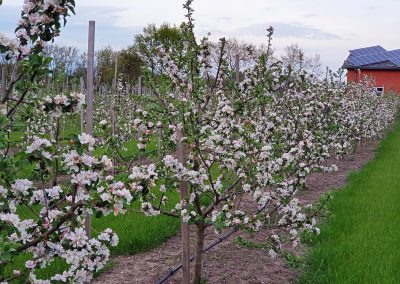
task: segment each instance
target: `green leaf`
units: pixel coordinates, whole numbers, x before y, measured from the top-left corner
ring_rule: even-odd
[[[48,57],[46,57],[43,62],[43,65],[47,65],[51,63],[53,59],[54,58]]]
[[[26,86],[25,81],[21,81],[23,80],[19,81],[15,84],[15,89],[18,90],[24,90]]]
[[[97,211],[95,215],[96,218],[101,218],[103,216],[103,212],[101,211]]]

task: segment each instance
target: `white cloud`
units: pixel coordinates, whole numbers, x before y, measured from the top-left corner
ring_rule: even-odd
[[[248,26],[239,28],[235,30],[235,35],[239,36],[246,35],[251,35],[265,37],[266,33],[266,28],[269,26],[273,26],[275,31],[274,37],[284,38],[285,37],[292,37],[304,39],[341,39],[341,37],[337,35],[324,31],[318,28],[298,23],[286,23],[274,22],[272,23],[255,24]]]
[[[339,67],[347,56],[349,49],[379,44],[388,49],[395,49],[400,48],[400,42],[395,35],[400,22],[398,15],[400,8],[400,0],[338,0],[332,1],[310,0],[203,0],[195,0],[194,4],[197,34],[204,34],[209,31],[214,34],[212,38],[217,38],[221,36],[231,37],[235,36],[243,40],[250,40],[256,43],[265,42],[264,24],[272,23],[275,27],[276,33],[273,40],[274,48],[280,50],[291,43],[297,43],[309,53],[319,53],[323,62],[333,68]],[[143,26],[151,23],[160,24],[166,22],[178,24],[183,21],[185,12],[182,8],[183,0],[112,0],[77,0],[77,16],[70,19],[64,34],[60,37],[59,42],[79,45],[81,48],[85,48],[86,29],[87,21],[91,19],[96,20],[97,30],[97,46],[103,46],[108,43],[119,48],[132,43],[134,33],[139,32]],[[10,26],[17,21],[18,13],[18,7],[23,0],[4,0],[4,7],[0,7],[0,32],[10,30]]]

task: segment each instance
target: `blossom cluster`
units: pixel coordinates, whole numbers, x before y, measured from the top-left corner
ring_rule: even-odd
[[[82,133],[68,151],[59,156],[67,173],[68,182],[49,187],[45,183],[38,185],[27,179],[16,179],[10,186],[0,185],[0,224],[2,228],[9,232],[8,241],[14,244],[18,251],[24,251],[32,253],[32,258],[26,261],[26,267],[30,281],[34,283],[44,283],[36,277],[36,270],[47,266],[57,258],[63,258],[68,265],[68,269],[62,273],[53,275],[47,283],[54,281],[81,283],[87,282],[93,277],[93,273],[103,268],[109,257],[109,246],[115,246],[118,242],[118,236],[109,229],[101,233],[95,238],[89,238],[84,228],[85,214],[95,211],[106,215],[113,212],[115,215],[125,213],[127,205],[132,201],[133,197],[122,182],[114,181],[113,177],[106,174],[112,169],[112,162],[105,154],[100,158],[92,156],[85,152],[93,150],[95,146],[95,139],[86,133]],[[36,158],[31,160],[43,173],[43,180],[47,174],[46,166],[49,161],[54,162],[57,157],[55,149],[49,141],[43,138],[38,138],[27,147],[26,152]],[[32,213],[32,217],[20,217],[18,209],[23,206]]]
[[[8,59],[15,55],[19,57],[25,57],[34,52],[40,52],[44,47],[45,43],[58,36],[60,32],[61,21],[66,19],[70,12],[74,12],[74,1],[69,0],[65,1],[51,0],[40,1],[34,0],[25,0],[22,8],[21,15],[15,34],[17,38],[13,39],[10,39],[0,33],[0,50]]]
[[[53,117],[59,117],[63,113],[75,113],[82,108],[85,103],[85,96],[84,94],[72,92],[72,93],[57,95],[54,97],[46,96],[43,100],[43,104],[42,106],[46,112],[52,112]]]

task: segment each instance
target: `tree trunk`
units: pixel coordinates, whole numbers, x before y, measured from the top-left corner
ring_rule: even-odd
[[[202,265],[203,249],[204,245],[205,229],[205,224],[201,221],[197,226],[197,233],[196,248],[195,269],[193,283],[196,284],[200,284],[201,278]]]

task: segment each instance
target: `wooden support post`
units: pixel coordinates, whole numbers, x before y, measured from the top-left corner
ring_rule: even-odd
[[[11,78],[11,81],[15,81],[17,75],[15,74],[17,74],[18,62],[15,62],[14,65]]]
[[[158,126],[158,138],[157,145],[158,155],[160,158],[161,154],[161,150],[162,134],[162,125]]]
[[[116,106],[117,88],[117,83],[118,65],[118,52],[116,55],[115,61],[114,72],[114,76],[112,90],[112,114],[112,134],[113,138],[117,133],[116,128],[117,121],[116,110]]]
[[[80,132],[83,133],[84,131],[84,109],[82,105],[80,112]],[[81,76],[80,78],[80,93],[83,94],[84,94],[85,85],[84,84],[84,80]]]
[[[138,81],[138,95],[141,95],[142,93],[142,76],[139,76]]]
[[[182,284],[190,284],[190,232],[189,223],[184,221],[182,217],[181,223],[182,245],[182,272],[183,270]],[[183,129],[177,129],[177,155],[178,161],[184,165],[186,164],[185,144],[181,141],[183,137]],[[186,182],[181,182],[179,187],[180,191],[180,198],[184,209],[187,209],[188,207],[187,201],[188,197],[187,185]]]
[[[113,101],[112,106],[111,114],[112,122],[112,136],[115,137],[117,132],[116,129],[116,114],[115,105],[115,101]]]
[[[61,136],[61,140],[65,140],[66,136],[66,131],[67,125],[66,116],[62,116],[61,125],[61,129],[62,127],[61,132],[62,130]]]
[[[240,81],[240,59],[239,54],[236,54],[235,59],[235,68],[236,82],[239,83]]]
[[[86,98],[87,102],[86,111],[86,133],[92,135],[93,135],[93,112],[94,90],[94,52],[95,30],[95,21],[89,21],[88,43],[87,74],[87,93]],[[86,233],[89,238],[91,237],[91,215],[87,214],[85,221],[85,227]]]
[[[53,143],[55,142],[55,138],[54,125],[54,117],[52,113],[49,114],[50,130],[50,134],[49,132],[50,137],[50,141]],[[57,128],[59,127],[57,126],[56,126]],[[59,122],[59,119],[58,120]]]

